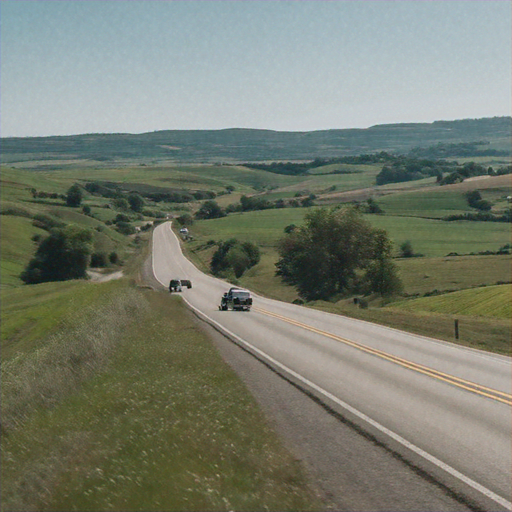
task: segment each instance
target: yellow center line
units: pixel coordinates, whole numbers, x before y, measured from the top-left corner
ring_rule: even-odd
[[[358,349],[364,352],[374,355],[411,370],[427,375],[471,392],[499,401],[508,405],[512,405],[512,395],[454,376],[442,372],[404,359],[360,343],[354,342],[339,336],[272,312],[255,307],[255,310],[261,313],[327,337]]]

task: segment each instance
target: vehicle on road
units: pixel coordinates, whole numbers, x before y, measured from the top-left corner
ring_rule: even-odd
[[[189,289],[192,288],[192,284],[190,280],[171,279],[169,285],[169,290],[171,293],[174,292],[181,292],[185,287]]]
[[[232,288],[222,296],[220,305],[219,306],[219,310],[226,311],[229,309],[243,311],[250,311],[253,301],[252,297],[249,291],[244,289],[236,288]]]

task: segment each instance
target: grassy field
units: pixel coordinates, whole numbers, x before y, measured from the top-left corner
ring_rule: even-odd
[[[512,293],[511,285],[492,286],[476,289],[463,290],[442,295],[428,297],[407,301],[395,303],[394,307],[403,309],[407,311],[431,311],[431,312],[480,317],[490,317],[504,319],[510,319],[512,316]]]
[[[31,351],[29,337],[13,341],[25,345],[18,350],[12,347],[2,367],[2,423],[1,510],[316,510],[324,508],[309,488],[301,468],[281,444],[263,417],[254,400],[194,322],[179,299],[167,294],[135,289],[125,281],[99,284],[69,282],[67,293],[75,286],[78,295],[89,293],[83,288],[96,289],[101,298],[90,298],[81,319],[34,343]],[[45,295],[23,301],[19,296],[14,302],[24,302],[28,316],[43,318]],[[66,323],[73,308],[52,308],[53,316]]]
[[[510,242],[510,225],[506,223],[474,222],[458,221],[450,222],[418,217],[408,217],[385,215],[365,215],[366,219],[375,227],[386,230],[397,248],[407,240],[411,241],[415,252],[431,257],[445,256],[450,253],[466,254],[489,250],[495,251]],[[217,240],[225,240],[232,238],[253,242],[263,247],[274,247],[279,239],[284,236],[284,228],[289,224],[301,225],[307,209],[301,208],[287,208],[232,214],[224,218],[200,221],[195,223],[191,231],[198,241]]]

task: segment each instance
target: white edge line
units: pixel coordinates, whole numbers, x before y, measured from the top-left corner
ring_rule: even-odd
[[[307,379],[296,372],[230,331],[194,306],[183,295],[182,298],[188,306],[209,323],[216,326],[219,330],[257,354],[270,363],[301,382],[305,385],[367,423],[400,444],[479,492],[505,508],[512,511],[512,503],[493,492],[422,449],[411,443],[404,438],[382,425],[322,388]],[[152,253],[152,267],[154,278],[164,286],[166,285],[156,277],[154,270],[153,250]]]

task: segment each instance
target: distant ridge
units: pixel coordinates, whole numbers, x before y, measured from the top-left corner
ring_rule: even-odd
[[[466,119],[451,121],[436,121],[432,123],[403,123],[376,125],[368,128],[334,129],[305,132],[285,132],[262,129],[234,128],[215,130],[164,130],[138,134],[89,134],[65,136],[1,138],[1,161],[5,164],[26,160],[55,160],[70,159],[107,161],[124,159],[137,160],[171,160],[185,162],[235,162],[269,160],[297,160],[355,155],[384,151],[396,153],[406,153],[415,148],[425,148],[441,143],[445,144],[473,142],[484,142],[501,153],[511,155],[512,117],[506,116],[477,119]]]

